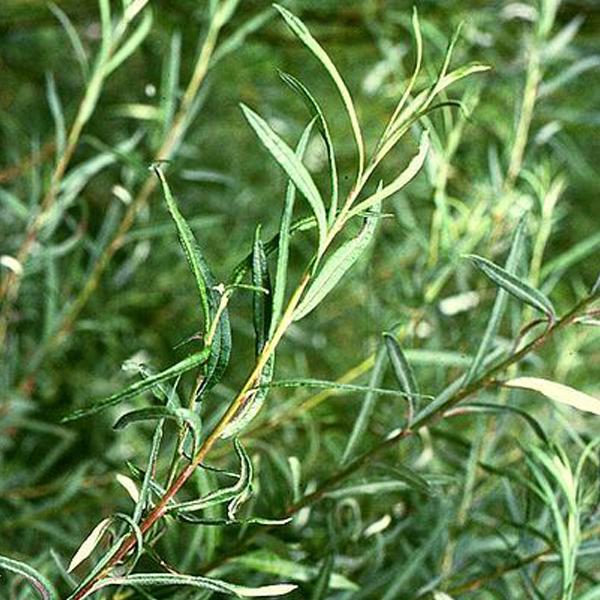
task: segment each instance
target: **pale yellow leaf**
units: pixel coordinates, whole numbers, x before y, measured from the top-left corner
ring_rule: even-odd
[[[110,519],[108,518],[101,521],[92,531],[84,541],[73,557],[68,567],[67,572],[71,572],[80,564],[89,557],[97,545],[100,539],[106,530],[110,523]]]
[[[126,476],[121,474],[117,474],[116,478],[118,482],[127,492],[133,500],[136,504],[139,500],[139,492],[135,483],[132,479]]]
[[[587,394],[565,385],[541,378],[529,377],[518,377],[505,382],[504,385],[508,387],[524,389],[536,391],[550,399],[596,415],[600,415],[600,400]]]

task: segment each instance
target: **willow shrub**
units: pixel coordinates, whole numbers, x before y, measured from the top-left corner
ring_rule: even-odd
[[[105,427],[99,414],[119,405],[123,410],[112,426],[119,436],[150,422],[153,435],[137,438],[135,456],[116,466],[118,482],[134,503],[130,511],[109,514],[84,533],[67,563],[64,552],[52,549],[33,566],[14,557],[0,557],[0,567],[22,578],[42,598],[103,596],[138,597],[278,596],[359,598],[460,597],[480,588],[496,595],[517,571],[526,598],[546,593],[568,599],[580,588],[592,599],[597,589],[578,557],[597,553],[593,543],[595,491],[588,464],[597,464],[594,437],[571,430],[581,454],[574,463],[556,432],[549,433],[535,407],[521,402],[531,391],[559,405],[600,416],[600,400],[540,374],[539,350],[576,327],[597,326],[598,281],[569,308],[558,311],[548,294],[559,272],[594,247],[594,239],[567,251],[546,271],[542,259],[552,226],[552,211],[564,187],[562,179],[523,170],[524,153],[547,57],[572,33],[568,28],[552,37],[557,4],[544,2],[537,11],[523,97],[505,176],[498,185],[499,207],[478,200],[464,215],[445,189],[451,161],[477,103],[478,85],[468,86],[462,102],[449,97],[458,82],[478,78],[489,68],[477,62],[451,67],[458,33],[452,38],[434,79],[422,72],[424,42],[417,12],[412,17],[415,61],[398,102],[371,151],[367,147],[353,98],[334,62],[300,18],[279,4],[274,10],[334,84],[345,113],[355,155],[354,168],[347,174],[339,167],[328,112],[304,80],[284,72],[280,79],[306,104],[307,120],[300,138],[292,146],[256,111],[242,103],[241,111],[266,161],[274,160],[288,179],[276,235],[265,239],[266,223],[257,223],[249,251],[224,282],[207,260],[203,244],[170,188],[170,159],[177,154],[200,101],[200,89],[209,69],[267,20],[261,13],[219,46],[218,35],[236,10],[236,0],[210,4],[208,30],[183,96],[177,93],[177,40],[167,64],[155,158],[144,179],[140,162],[127,156],[138,143],[135,136],[115,150],[106,149],[76,168],[69,165],[107,79],[138,48],[152,27],[152,12],[146,2],[126,2],[122,15],[113,20],[109,1],[101,0],[101,44],[92,67],[77,32],[59,7],[53,7],[72,43],[88,86],[69,128],[52,78],[48,79],[49,101],[56,123],[56,165],[14,255],[4,255],[2,334],[8,354],[17,351],[9,330],[22,283],[37,260],[53,278],[56,250],[48,242],[91,177],[122,155],[143,182],[136,195],[121,188],[129,206],[107,241],[91,247],[94,260],[73,300],[60,312],[54,308],[41,345],[27,366],[6,372],[22,404],[44,360],[69,335],[140,211],[158,185],[191,275],[200,330],[183,342],[188,354],[159,371],[137,360],[125,364],[138,377],[128,387],[69,412],[60,422],[37,425],[71,445],[71,422],[85,419],[88,427]],[[469,331],[470,355],[433,348],[412,348],[406,322],[382,332],[374,352],[337,381],[303,377],[277,379],[275,359],[281,340],[344,286],[356,263],[379,259],[371,250],[390,201],[422,174],[428,164],[435,205],[428,237],[413,236],[410,243],[425,243],[431,265],[443,261],[423,290],[423,303],[433,303],[455,271],[479,277],[494,300]],[[250,305],[255,360],[235,393],[230,378],[238,296]],[[349,422],[320,425],[314,408],[339,394],[363,399]],[[519,176],[529,181],[542,205],[541,218],[508,207]],[[496,242],[506,259],[474,254],[496,212],[512,222]],[[309,430],[296,455],[286,456],[286,436],[276,435],[283,425],[301,416]],[[439,302],[441,312],[452,315],[479,305],[480,291],[466,290]],[[379,168],[405,137],[419,142],[402,169]],[[307,150],[321,140],[328,180],[315,180],[306,160]],[[264,402],[292,388],[320,390],[279,408]],[[291,265],[295,245],[311,248],[299,275]],[[423,364],[455,375],[440,386],[438,376],[420,377]],[[61,457],[60,445],[56,456],[38,457],[39,480]],[[311,446],[326,457],[315,479]],[[497,418],[456,428],[462,419],[480,415]],[[24,206],[7,192],[6,200],[18,214]],[[81,491],[83,472],[66,479]],[[441,444],[448,444],[448,457],[435,457]]]

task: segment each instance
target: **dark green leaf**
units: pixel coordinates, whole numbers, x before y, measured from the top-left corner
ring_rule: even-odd
[[[210,354],[210,348],[206,348],[201,351],[191,355],[160,373],[151,376],[142,381],[137,382],[101,401],[88,407],[76,410],[63,418],[61,422],[66,422],[78,419],[92,415],[132,397],[136,396],[148,390],[157,384],[164,381],[178,376],[206,362]]]
[[[59,600],[59,597],[54,587],[50,581],[35,569],[25,563],[2,556],[0,556],[0,569],[4,569],[18,574],[26,579],[35,590],[40,597],[44,600]]]

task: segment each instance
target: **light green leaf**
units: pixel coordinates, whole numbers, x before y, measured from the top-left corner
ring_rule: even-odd
[[[234,485],[226,488],[221,488],[211,492],[195,500],[170,504],[168,510],[170,512],[186,513],[200,511],[215,505],[227,502],[235,502],[237,498],[246,497],[251,485],[253,476],[253,469],[251,460],[239,440],[235,437],[234,442],[234,446],[240,460],[240,471],[238,479]],[[237,508],[238,503],[234,503],[234,508]],[[234,518],[230,515],[230,519]]]
[[[330,389],[337,390],[341,392],[367,392],[371,390],[381,395],[407,397],[406,393],[402,391],[391,389],[377,387],[377,388],[361,385],[341,383],[309,378],[297,378],[299,379],[280,380],[270,383],[268,387],[285,388],[298,388],[303,387],[321,389]],[[431,396],[421,395],[420,398],[431,398]]]
[[[540,423],[536,420],[527,412],[512,406],[501,404],[495,404],[479,402],[472,402],[474,403],[461,404],[457,407],[446,412],[445,416],[450,416],[474,413],[507,413],[516,415],[524,419],[541,441],[545,444],[549,444],[548,438]]]
[[[272,597],[285,595],[295,590],[298,586],[287,584],[279,584],[256,587],[250,587],[235,585],[216,579],[206,577],[176,574],[142,573],[118,577],[109,577],[99,580],[88,593],[82,596],[82,600],[100,589],[110,586],[136,586],[145,587],[168,586],[183,586],[199,588],[240,598],[257,597]]]
[[[314,579],[318,573],[318,568],[304,565],[297,561],[287,560],[268,550],[257,550],[229,560],[228,564],[236,565],[248,568],[256,571],[290,579],[294,581],[305,582]],[[341,574],[332,573],[330,580],[330,588],[338,590],[347,590],[356,591],[359,587]]]
[[[377,388],[379,388],[383,380],[387,364],[385,347],[382,347],[377,353],[369,382],[368,390],[365,395],[365,398],[361,405],[359,414],[356,420],[340,461],[341,465],[345,464],[353,454],[360,440],[367,428],[369,420],[373,411],[377,397]]]
[[[73,49],[81,69],[84,81],[88,80],[89,66],[87,55],[80,37],[76,29],[67,15],[61,8],[51,1],[48,6],[51,11],[59,21],[65,31]]]
[[[303,194],[309,203],[317,221],[319,236],[319,246],[318,255],[322,254],[327,233],[327,221],[325,207],[321,196],[310,174],[301,161],[289,147],[270,127],[261,117],[242,103],[241,108],[250,125],[269,152],[290,178],[299,191]]]
[[[64,151],[66,140],[66,135],[65,120],[61,101],[56,89],[56,86],[54,77],[51,73],[47,73],[46,80],[47,97],[54,123],[55,129],[55,150],[56,156],[61,156]]]
[[[600,415],[600,400],[585,393],[579,391],[569,386],[551,381],[546,379],[533,377],[518,377],[502,383],[505,387],[518,388],[528,390],[537,391],[553,401],[568,405],[579,410],[592,413],[596,415]]]
[[[104,68],[105,78],[115,70],[126,60],[131,56],[144,40],[150,31],[152,26],[153,18],[152,9],[146,8],[141,22],[133,32],[127,38],[125,42],[114,54],[107,62]]]
[[[497,293],[490,318],[474,359],[470,366],[465,378],[464,384],[467,385],[473,381],[478,374],[485,358],[488,354],[498,330],[503,315],[507,304],[508,292],[501,287]],[[505,264],[505,269],[507,273],[516,276],[517,267],[522,256],[524,242],[526,231],[526,219],[525,216],[520,219],[514,234],[509,254]]]
[[[18,574],[27,580],[43,600],[59,600],[59,597],[52,583],[45,577],[35,569],[25,563],[2,556],[0,556],[0,569],[4,569]]]
[[[334,82],[341,97],[347,113],[349,117],[354,138],[356,143],[358,154],[359,164],[357,180],[361,178],[364,169],[365,157],[364,144],[356,111],[350,94],[342,78],[337,69],[325,51],[310,33],[305,24],[297,17],[287,9],[277,4],[274,5],[282,16],[291,30],[307,47],[313,54],[323,65]]]
[[[260,376],[258,389],[250,391],[243,403],[221,434],[221,438],[226,439],[230,438],[238,434],[245,429],[258,413],[262,407],[269,391],[269,387],[274,373],[274,367],[275,357],[273,353],[266,363]]]
[[[426,159],[430,144],[428,131],[426,129],[421,135],[418,152],[411,160],[405,170],[389,184],[377,190],[373,195],[359,203],[349,212],[348,218],[351,218],[375,206],[378,206],[381,202],[404,188],[420,171]]]
[[[126,427],[132,423],[151,420],[176,420],[180,427],[185,423],[188,425],[194,437],[194,448],[197,448],[201,435],[201,421],[199,415],[192,410],[178,407],[160,406],[158,407],[149,407],[135,410],[128,412],[121,416],[113,426],[114,430],[120,430]]]
[[[211,297],[213,293],[211,289],[215,282],[198,245],[192,230],[180,211],[164,175],[159,166],[155,164],[152,168],[161,184],[167,207],[176,226],[177,234],[195,281],[199,293],[204,319],[205,330],[209,329],[212,322],[212,313],[215,308],[214,301]]]
[[[273,297],[273,303],[271,325],[269,336],[273,334],[274,330],[278,323],[283,310],[286,288],[289,253],[289,248],[291,236],[292,219],[295,199],[296,189],[294,183],[290,181],[287,188],[286,196],[283,210],[281,218],[278,239],[278,252]],[[300,162],[303,158],[315,120],[313,119],[304,130],[296,149],[296,156]],[[269,252],[267,248],[264,252]]]
[[[402,350],[400,345],[394,335],[389,333],[383,333],[385,345],[395,378],[399,385],[401,390],[407,394],[409,406],[408,422],[409,426],[415,411],[412,398],[415,398],[419,396],[418,386],[412,369]]]
[[[337,212],[339,189],[337,167],[333,143],[324,113],[322,109],[314,97],[308,89],[301,81],[289,74],[281,72],[280,75],[284,82],[301,95],[310,110],[312,115],[318,119],[319,124],[319,128],[325,144],[329,163],[331,184],[331,197],[328,220],[330,227],[335,217]]]
[[[63,418],[61,422],[68,422],[95,414],[107,408],[147,391],[155,385],[166,380],[176,377],[204,363],[208,360],[210,353],[210,348],[206,348],[201,351],[191,355],[181,361],[159,373],[148,377],[144,381],[139,381],[129,386],[125,389],[110,396],[104,400],[85,408],[74,411]]]
[[[370,213],[365,220],[364,226],[358,235],[344,244],[338,249],[326,260],[318,273],[306,291],[294,314],[294,321],[298,321],[306,316],[316,308],[357,261],[366,249],[374,235],[378,216]]]
[[[325,600],[330,587],[331,576],[333,572],[334,560],[333,554],[329,554],[323,562],[318,574],[311,596],[311,600]]]
[[[552,323],[556,320],[556,313],[550,301],[544,294],[501,267],[484,258],[474,255],[466,256],[493,282],[513,296],[545,314]]]
[[[204,258],[200,248],[190,227],[180,211],[164,175],[158,165],[153,165],[152,168],[160,181],[169,212],[175,223],[179,239],[188,263],[194,277],[199,294],[204,320],[205,332],[209,331],[218,308],[219,302],[218,296],[215,290],[215,280]],[[210,358],[207,364],[203,382],[198,394],[200,396],[214,385],[219,382],[228,364],[231,351],[231,334],[229,318],[227,308],[221,314],[217,330],[217,334],[212,341]]]

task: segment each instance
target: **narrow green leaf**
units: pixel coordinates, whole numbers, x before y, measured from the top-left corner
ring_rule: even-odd
[[[278,237],[278,252],[273,297],[273,302],[271,324],[269,336],[273,334],[274,330],[278,323],[283,310],[286,289],[290,241],[292,232],[292,221],[296,190],[294,183],[290,181],[287,188],[286,196],[281,218]],[[315,121],[313,118],[304,130],[296,148],[296,155],[299,161],[302,161],[310,136]]]
[[[183,522],[197,525],[210,526],[243,526],[252,525],[275,526],[281,526],[289,524],[293,520],[292,517],[281,519],[271,519],[259,517],[252,517],[245,519],[234,519],[232,520],[224,518],[209,518],[199,517],[190,513],[179,513],[176,518]]]
[[[311,596],[311,600],[325,600],[327,596],[330,586],[331,576],[333,571],[334,561],[334,557],[331,553],[323,562],[318,574]]]
[[[240,598],[255,597],[272,597],[285,595],[295,590],[297,586],[288,584],[279,584],[257,587],[249,587],[231,584],[220,580],[206,577],[176,574],[142,573],[119,577],[107,577],[99,580],[88,593],[81,597],[83,599],[103,588],[110,586],[135,586],[146,587],[169,586],[183,586],[199,588]]]
[[[89,65],[87,55],[80,37],[76,29],[67,15],[62,9],[53,2],[49,2],[48,6],[51,11],[58,20],[65,31],[73,49],[82,72],[83,80],[86,81],[89,73]]]
[[[163,173],[159,166],[154,164],[152,168],[161,184],[167,207],[176,226],[178,237],[190,268],[194,277],[200,298],[204,319],[205,330],[209,329],[212,322],[212,311],[216,308],[211,297],[213,293],[211,288],[215,285],[215,281],[197,243],[194,235],[189,225],[181,213]]]
[[[323,138],[326,148],[329,163],[331,184],[331,196],[328,219],[329,225],[331,226],[336,216],[338,203],[339,189],[337,167],[333,143],[329,129],[323,110],[309,90],[301,81],[289,74],[281,72],[280,76],[285,83],[302,97],[307,105],[313,117],[317,117],[319,125],[319,129]]]
[[[198,499],[169,505],[169,512],[175,511],[179,513],[186,513],[200,511],[215,505],[230,502],[236,503],[230,508],[232,510],[237,507],[236,499],[246,497],[250,489],[252,483],[253,473],[253,468],[251,460],[242,445],[237,438],[234,438],[234,446],[240,462],[240,471],[237,482],[232,486],[215,490]]]
[[[474,358],[465,377],[465,385],[471,383],[478,374],[485,358],[488,354],[498,330],[507,304],[508,292],[501,287],[497,293],[490,318],[483,336]],[[522,256],[524,242],[526,231],[526,218],[524,215],[520,220],[515,231],[508,257],[505,264],[505,269],[507,273],[516,276],[519,262]]]
[[[178,376],[206,362],[210,354],[210,348],[206,348],[201,351],[189,356],[181,361],[163,371],[149,377],[142,381],[137,382],[103,400],[88,407],[76,410],[64,417],[61,422],[68,422],[92,415],[142,393],[148,390],[157,384],[164,381]]]
[[[382,136],[379,146],[384,142],[390,133],[396,129],[397,123],[401,117],[403,108],[413,89],[421,67],[423,52],[423,43],[416,5],[413,7],[412,24],[416,47],[416,55],[415,66],[410,80]]]
[[[267,291],[255,291],[253,294],[253,320],[255,335],[255,352],[258,357],[267,341],[271,327],[272,309],[273,295],[265,251],[260,236],[261,229],[260,225],[256,229],[253,246],[253,255],[252,284],[256,287]]]
[[[286,23],[291,30],[305,45],[321,63],[325,68],[334,82],[341,97],[345,108],[350,120],[351,126],[357,149],[359,166],[357,179],[360,179],[364,170],[365,156],[364,144],[356,111],[350,94],[340,74],[328,55],[310,33],[305,24],[297,17],[287,9],[275,3],[274,6],[284,19]]]
[[[120,430],[133,423],[137,423],[141,421],[156,420],[175,420],[181,426],[185,423],[189,426],[194,436],[196,448],[201,435],[201,423],[199,415],[190,409],[164,406],[158,407],[150,407],[134,410],[126,413],[119,418],[112,427],[116,430]]]
[[[302,387],[320,389],[333,389],[342,392],[365,392],[372,391],[381,395],[407,397],[407,393],[402,391],[378,387],[376,388],[363,385],[349,384],[335,382],[309,378],[294,379],[273,381],[268,387],[285,388],[298,388]],[[431,399],[431,396],[424,395],[420,395],[419,398],[427,398]]]
[[[46,83],[47,97],[54,123],[55,131],[55,150],[56,156],[62,156],[65,147],[66,139],[66,133],[65,120],[61,101],[56,89],[55,79],[52,73],[46,73]]]
[[[145,11],[141,22],[133,32],[129,34],[125,42],[114,54],[107,62],[104,68],[105,77],[109,75],[131,56],[144,40],[150,31],[152,26],[153,18],[152,10],[149,6]]]
[[[318,306],[362,255],[374,236],[378,215],[370,214],[366,218],[362,229],[358,235],[344,244],[331,255],[324,263],[320,270],[306,291],[294,314],[294,321],[302,319]]]
[[[240,566],[260,572],[301,582],[307,582],[315,578],[319,570],[315,567],[303,565],[302,563],[286,559],[271,551],[262,549],[260,550],[252,551],[241,556],[234,557],[227,562],[230,564]],[[339,573],[332,573],[330,580],[330,588],[338,590],[347,590],[356,591],[359,587],[354,583]]]
[[[466,255],[490,280],[513,296],[545,314],[552,323],[556,320],[556,314],[553,306],[548,298],[541,292],[523,281],[501,267],[484,258],[474,255]]]
[[[449,416],[473,413],[507,413],[516,415],[524,419],[541,441],[545,444],[549,444],[549,440],[540,423],[525,411],[512,406],[479,402],[473,402],[471,403],[463,404],[446,412],[444,416]]]
[[[227,439],[237,435],[244,430],[260,411],[268,393],[274,372],[274,366],[275,358],[272,354],[264,367],[259,380],[259,385],[258,389],[250,391],[239,410],[225,428],[221,434],[221,438]]]
[[[257,31],[272,18],[274,13],[270,8],[257,14],[253,17],[249,19],[234,31],[231,35],[218,45],[213,54],[211,60],[211,68],[227,56],[241,47],[249,36]]]
[[[45,577],[35,569],[25,563],[2,556],[0,556],[0,569],[4,569],[18,574],[27,580],[43,600],[59,600],[59,597],[52,583]]]
[[[476,73],[489,70],[488,66],[477,63],[470,63],[447,74],[437,81],[431,86],[418,94],[404,110],[398,119],[394,130],[390,132],[379,150],[378,148],[376,163],[380,162],[398,142],[418,119],[426,113],[432,101],[447,88],[462,79]],[[431,93],[435,90],[434,94]]]
[[[419,173],[426,159],[430,144],[428,131],[426,129],[421,135],[418,152],[411,160],[405,170],[399,175],[389,184],[377,190],[373,195],[359,203],[349,212],[348,219],[378,205],[384,200],[401,190]]]
[[[134,522],[139,523],[140,519],[150,503],[152,478],[156,470],[156,465],[163,436],[164,422],[162,418],[157,424],[154,432],[148,458],[146,470],[143,476],[139,493],[139,498],[134,509],[133,518]]]
[[[250,252],[235,267],[230,278],[230,285],[238,285],[252,269],[252,253]],[[290,226],[290,239],[298,233],[314,229],[317,225],[315,218],[310,216],[295,220]],[[279,249],[280,238],[280,234],[278,233],[273,236],[264,244],[265,254],[269,256]]]
[[[400,345],[394,335],[389,333],[383,333],[385,345],[393,372],[400,389],[406,393],[409,406],[409,411],[407,421],[409,427],[414,415],[414,407],[412,398],[417,398],[419,394],[418,386],[413,371],[402,350]]]
[[[215,316],[219,303],[218,295],[215,289],[215,280],[205,260],[193,233],[189,225],[181,213],[163,173],[157,165],[153,165],[153,169],[161,184],[168,209],[175,223],[179,240],[195,280],[199,294],[204,320],[205,332],[209,330]],[[202,395],[220,380],[228,364],[231,350],[231,332],[228,312],[226,308],[221,314],[216,335],[211,344],[211,354],[205,370],[204,377],[198,396]]]
[[[277,162],[284,170],[298,189],[302,193],[309,203],[317,221],[319,236],[319,246],[318,255],[322,254],[327,233],[327,218],[323,200],[309,172],[293,151],[289,147],[270,127],[261,117],[242,103],[241,108],[250,125],[266,148]]]
[[[358,445],[367,428],[369,420],[373,412],[377,397],[377,389],[381,386],[387,365],[386,360],[386,348],[382,346],[376,355],[374,364],[369,381],[368,390],[365,395],[365,398],[361,405],[359,414],[356,420],[340,461],[341,466],[347,463]]]

